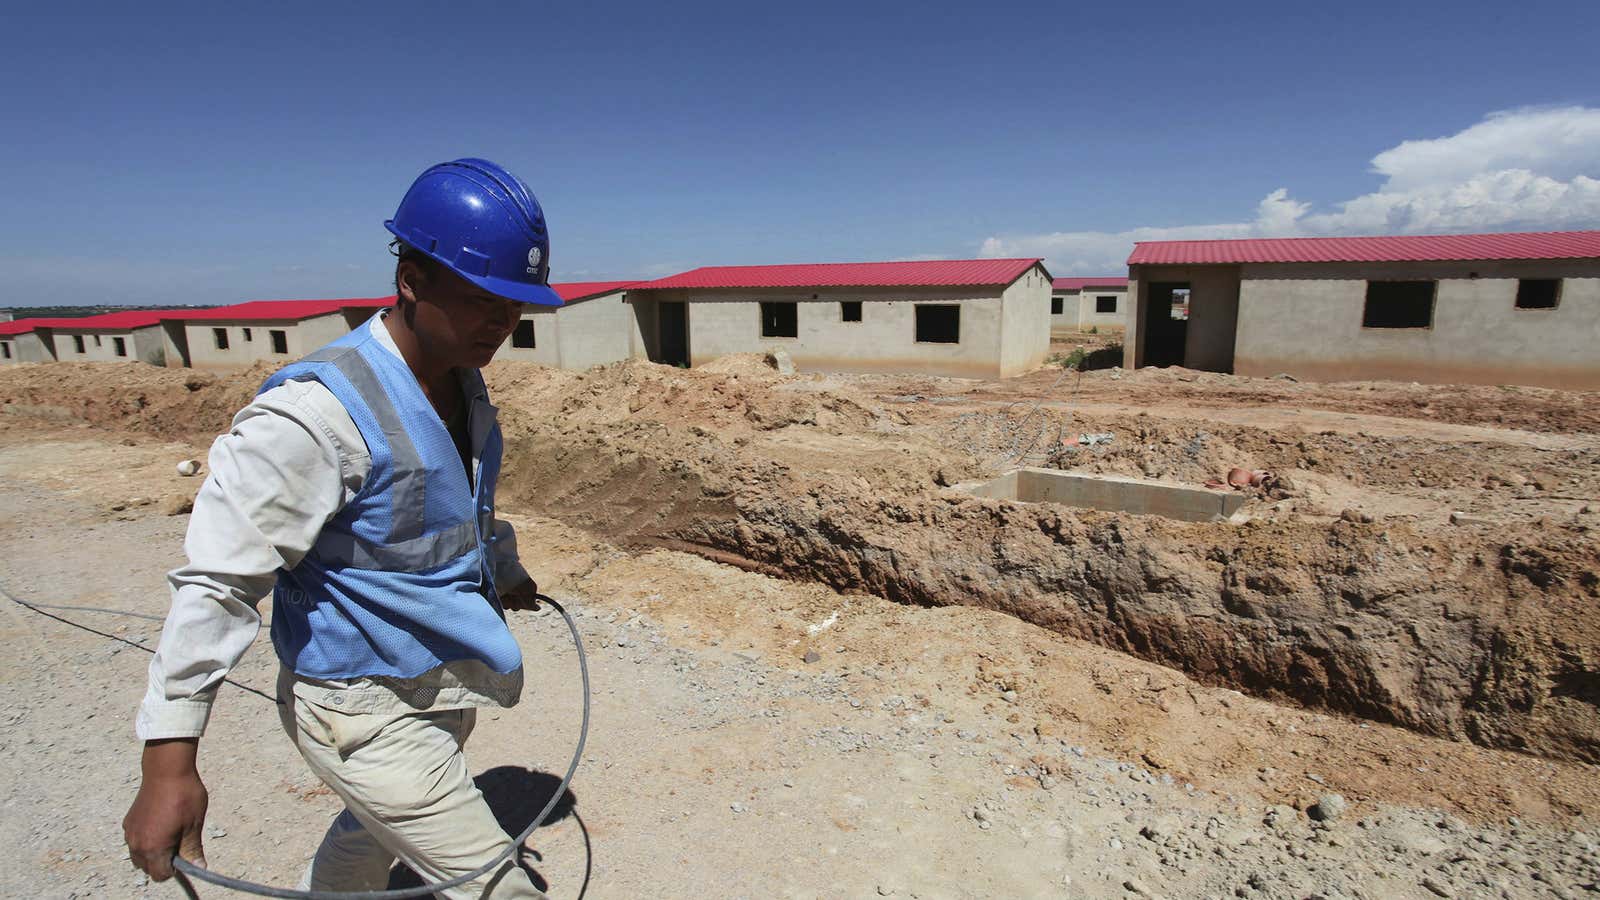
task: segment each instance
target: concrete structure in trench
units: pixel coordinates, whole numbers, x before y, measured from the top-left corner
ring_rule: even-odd
[[[1219,521],[1229,519],[1242,507],[1245,497],[1237,492],[1142,479],[1032,467],[1020,467],[987,482],[971,482],[954,485],[953,489],[976,496],[1013,501],[1055,503],[1074,507],[1159,516],[1187,521]]]
[[[1071,277],[1055,278],[1052,283],[1050,324],[1053,332],[1084,332],[1093,327],[1099,332],[1119,332],[1126,329],[1128,280],[1127,276],[1103,276],[1099,277]]]
[[[639,332],[650,360],[669,364],[700,365],[726,354],[785,350],[799,370],[872,373],[916,373],[981,378],[1010,377],[1042,366],[1048,352],[1050,276],[1039,259],[982,260],[707,267],[628,287],[628,302],[635,308]]]
[[[1179,365],[1195,369],[1260,376],[1284,373],[1311,380],[1398,380],[1437,383],[1521,384],[1567,389],[1600,390],[1600,231],[1471,235],[1140,242],[1129,259],[1131,316],[1124,352],[1125,367]]]

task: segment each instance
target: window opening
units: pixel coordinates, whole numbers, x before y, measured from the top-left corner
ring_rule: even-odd
[[[939,343],[959,343],[960,305],[926,304],[916,306],[915,337],[916,342]]]
[[[78,354],[82,354],[86,353],[86,344],[84,336],[75,334],[73,338],[75,350]]]
[[[229,347],[229,339],[226,328],[212,328],[215,348],[221,350],[227,350]]]
[[[530,319],[521,319],[515,329],[512,335],[511,343],[514,348],[531,349],[536,347],[534,322]]]
[[[1096,314],[1113,314],[1117,312],[1117,296],[1097,296],[1096,301]]]
[[[12,357],[11,342],[0,342],[0,353],[3,353],[3,358],[8,359]]]
[[[1430,281],[1368,281],[1362,325],[1367,328],[1431,328],[1436,282]]]
[[[1523,309],[1553,309],[1558,307],[1561,283],[1561,279],[1520,279],[1514,308]]]
[[[1062,297],[1056,296],[1051,297],[1051,315],[1059,315],[1063,314],[1064,306],[1064,301]]]
[[[797,321],[797,302],[760,302],[761,320],[761,336],[767,338],[794,338],[798,336]]]
[[[841,315],[842,322],[862,322],[862,302],[858,301],[844,301],[840,303]]]
[[[116,356],[123,357],[127,355],[126,343],[124,338],[120,337],[113,338],[114,350]]]
[[[253,338],[251,327],[244,327],[242,330],[242,335],[245,342],[252,342]]]
[[[268,331],[273,353],[278,354],[288,354],[287,335],[285,330],[272,329]]]

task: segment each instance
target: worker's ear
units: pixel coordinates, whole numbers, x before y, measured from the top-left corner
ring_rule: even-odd
[[[416,304],[417,300],[416,292],[418,287],[426,283],[427,275],[423,267],[413,260],[409,259],[403,259],[397,264],[396,279],[397,296],[402,303]]]

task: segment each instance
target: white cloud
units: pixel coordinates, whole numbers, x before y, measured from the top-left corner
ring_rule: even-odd
[[[1260,201],[1255,218],[1248,222],[1138,228],[1121,232],[1060,232],[1047,234],[990,236],[982,243],[982,256],[1043,256],[1054,274],[1103,274],[1121,271],[1135,241],[1354,234],[1439,233],[1491,230],[1552,230],[1600,227],[1600,109],[1566,107],[1525,109],[1494,113],[1463,131],[1445,137],[1404,142],[1373,157],[1372,168],[1386,179],[1377,191],[1340,203],[1331,211],[1313,212],[1310,204],[1292,199],[1286,187],[1275,190]]]

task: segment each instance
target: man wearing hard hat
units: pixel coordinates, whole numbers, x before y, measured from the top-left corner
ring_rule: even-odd
[[[535,587],[517,560],[513,534],[493,513],[502,439],[480,372],[515,327],[525,303],[561,305],[548,283],[550,248],[542,209],[523,181],[486,159],[461,159],[425,170],[385,226],[395,235],[397,302],[354,331],[273,375],[210,449],[208,477],[197,495],[185,547],[189,563],[169,574],[173,600],[137,719],[144,780],[123,824],[132,862],[158,880],[172,876],[172,854],[203,864],[201,837],[208,796],[196,769],[197,748],[218,687],[260,629],[258,602],[273,595],[271,639],[282,666],[277,696],[284,728],[311,768],[346,804],[318,848],[301,887],[345,891],[382,889],[397,858],[431,883],[463,875],[489,862],[511,843],[473,783],[461,750],[479,708],[513,706],[523,687],[522,655],[504,620],[504,609],[532,607]],[[452,898],[543,898],[523,870],[511,862],[442,895]]]

